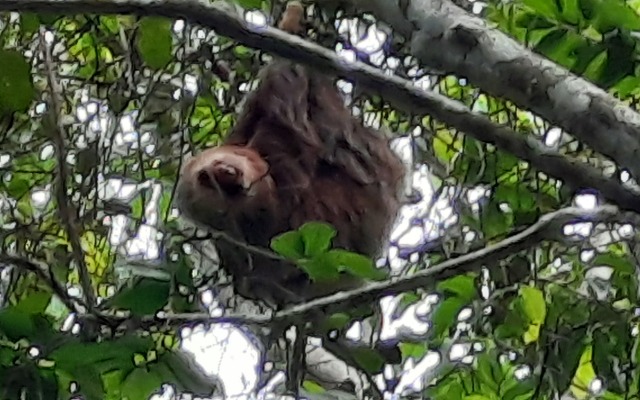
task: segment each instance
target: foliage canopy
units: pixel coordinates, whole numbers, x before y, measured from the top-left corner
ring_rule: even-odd
[[[86,399],[145,399],[170,383],[176,391],[208,396],[218,383],[180,349],[180,328],[215,321],[201,295],[220,279],[206,243],[178,218],[172,205],[175,180],[185,152],[218,144],[234,122],[235,110],[268,56],[187,20],[150,16],[54,13],[43,9],[0,13],[0,394],[0,399],[69,398],[77,394]],[[391,293],[396,301],[393,318],[403,315],[428,326],[425,332],[406,334],[407,323],[397,322],[402,362],[411,367],[437,354],[440,363],[428,371],[422,386],[403,381],[410,374],[398,365],[385,374],[385,388],[368,391],[372,397],[403,386],[402,395],[465,400],[585,398],[628,399],[640,397],[637,242],[632,219],[594,222],[577,216],[553,228],[566,234],[533,235],[518,242],[518,251],[464,269],[425,285]],[[590,190],[578,191],[492,144],[481,142],[432,118],[392,107],[374,93],[363,95],[345,84],[349,99],[367,123],[377,124],[408,140],[423,198],[407,208],[413,213],[405,228],[420,231],[420,243],[392,242],[392,273],[402,276],[419,273],[470,251],[497,246],[553,211],[599,199]],[[638,39],[640,3],[634,0],[521,0],[509,2],[490,1],[481,9],[483,17],[527,47],[605,89],[635,108],[640,87]],[[459,102],[520,134],[542,141],[569,159],[605,170],[617,167],[580,141],[507,100],[495,98],[457,76],[436,74],[418,67],[407,44],[386,38],[371,52],[357,47],[357,38],[367,38],[379,24],[355,9],[336,16],[331,4],[319,2],[314,11],[315,42],[398,75]],[[332,280],[342,271],[383,285],[389,277],[368,258],[331,247],[333,227],[311,223],[273,239],[271,251],[296,261],[315,281]],[[386,367],[378,352],[356,347],[350,352],[356,366],[366,374],[377,375]],[[324,328],[345,330],[364,311],[355,304],[329,314]],[[301,388],[308,397],[336,391],[309,375]],[[272,14],[272,5],[264,0],[236,0],[239,6]],[[100,300],[96,307],[87,305],[88,291]],[[332,22],[354,23],[348,32]]]

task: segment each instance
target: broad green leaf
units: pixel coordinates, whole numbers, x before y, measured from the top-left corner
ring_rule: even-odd
[[[295,260],[304,258],[304,253],[305,247],[302,235],[299,231],[290,231],[273,238],[271,241],[271,248],[277,253],[287,258]]]
[[[22,32],[28,37],[34,34],[38,29],[40,25],[40,19],[38,15],[30,12],[20,13],[21,24],[22,28]]]
[[[266,0],[235,0],[242,8],[247,9],[257,9],[261,8],[262,4]]]
[[[558,3],[552,0],[523,0],[523,3],[534,10],[540,15],[547,17],[553,20],[555,20],[558,15],[559,11],[558,7]]]
[[[111,34],[115,35],[118,34],[121,27],[121,21],[125,21],[126,17],[110,15],[103,15],[99,17],[100,27]]]
[[[55,334],[49,321],[43,315],[44,311],[49,303],[51,298],[51,294],[46,292],[35,292],[28,295],[20,301],[17,305],[0,310],[0,333],[4,334],[9,340],[14,341],[26,338],[32,340],[44,340]]]
[[[636,30],[640,30],[640,15],[631,8],[625,1],[619,0],[581,0],[582,11],[593,27],[600,33],[606,33],[615,29]]]
[[[334,249],[320,256],[320,257],[327,260],[327,262],[332,264],[339,271],[343,271],[357,277],[374,280],[381,280],[386,278],[386,273],[382,270],[376,267],[370,258],[360,254],[340,249]]]
[[[529,399],[536,386],[536,381],[530,378],[524,380],[520,380],[514,377],[516,376],[511,376],[504,381],[501,387],[501,391],[504,393],[501,397],[502,400]]]
[[[523,338],[525,344],[529,344],[537,341],[540,335],[541,325],[537,323],[533,323],[531,324],[530,324],[526,332],[524,333]]]
[[[28,364],[13,369],[21,376],[11,377],[11,368],[7,373],[8,383],[2,382],[2,377],[0,377],[0,390],[7,386],[13,386],[13,390],[17,390],[17,392],[22,392],[14,399],[43,399],[50,398],[51,393],[58,393],[58,383],[54,371],[37,367],[33,364]]]
[[[359,346],[357,347],[353,347],[348,349],[350,353],[361,368],[367,372],[371,374],[376,374],[381,372],[385,362],[384,358],[374,349]]]
[[[499,325],[494,331],[494,334],[497,339],[504,339],[520,337],[525,333],[528,328],[528,322],[522,314],[519,309],[507,311],[508,312],[503,324]]]
[[[162,69],[172,60],[172,41],[171,22],[169,19],[161,17],[143,17],[140,22],[140,28],[137,46],[143,60],[148,66],[154,69]]]
[[[133,315],[142,315],[153,314],[166,305],[170,291],[170,282],[146,277],[138,279],[132,286],[126,287],[116,294],[107,302],[109,306],[130,310]]]
[[[313,381],[307,379],[303,381],[302,386],[306,391],[313,394],[317,394],[324,393],[325,389],[317,383]]]
[[[580,23],[583,17],[580,7],[580,0],[560,0],[559,4],[563,20],[571,24],[576,25]]]
[[[494,192],[495,199],[500,203],[504,202],[508,203],[514,212],[523,211],[530,211],[536,207],[536,200],[533,193],[526,187],[522,185],[498,185]]]
[[[145,354],[151,349],[155,347],[153,341],[149,338],[143,338],[135,336],[127,336],[113,340],[108,340],[98,343],[75,341],[63,344],[51,352],[49,356],[56,364],[60,368],[71,371],[79,366],[88,365],[102,373],[114,370],[120,370],[126,372],[136,367],[133,359],[135,354]]]
[[[341,312],[342,313],[336,313],[332,314],[323,321],[323,328],[325,331],[329,331],[337,329],[342,329],[348,325],[352,319],[352,318],[349,314]]]
[[[78,391],[75,395],[82,395],[85,400],[101,400],[105,398],[105,392],[100,372],[90,365],[81,365],[68,371],[72,376],[72,381],[76,383],[78,387]]]
[[[439,338],[449,330],[451,326],[457,324],[457,318],[460,312],[468,303],[466,300],[459,297],[450,297],[441,302],[436,308],[433,314],[433,335],[437,338]]]
[[[466,394],[465,389],[459,378],[459,374],[443,374],[444,378],[438,385],[432,385],[426,389],[426,393],[429,399],[463,400]]]
[[[313,281],[332,281],[338,279],[340,275],[337,265],[330,258],[327,253],[326,253],[312,259],[307,259],[299,261],[299,266],[306,272]]]
[[[70,54],[78,59],[79,63],[77,72],[79,77],[87,79],[91,77],[95,74],[98,62],[98,55],[97,50],[99,47],[98,40],[92,32],[86,32],[79,37],[79,38],[69,49]]]
[[[336,236],[337,232],[335,228],[328,224],[319,222],[307,222],[301,226],[298,230],[302,236],[302,239],[304,243],[304,252],[305,256],[311,258],[327,251],[331,246],[332,239]]]
[[[36,329],[31,315],[12,309],[6,309],[1,311],[0,312],[0,333],[12,341],[17,341],[24,338],[28,338],[32,336]]]
[[[399,347],[402,353],[403,359],[413,358],[414,360],[418,360],[422,358],[426,353],[428,349],[427,345],[423,343],[418,343],[402,342],[404,343],[399,343]]]
[[[587,346],[584,350],[580,358],[580,360],[571,385],[571,391],[576,398],[585,398],[588,394],[586,388],[588,388],[591,382],[596,376],[592,363],[592,346]]]
[[[496,400],[498,399],[494,396],[487,395],[483,394],[472,394],[467,396],[466,397],[465,395],[464,400]]]
[[[433,147],[435,155],[445,164],[449,164],[460,151],[462,146],[462,139],[458,136],[454,137],[448,130],[442,130],[433,136]]]
[[[26,111],[34,98],[35,93],[32,81],[31,68],[29,64],[20,52],[13,50],[0,50],[0,114]]]
[[[495,354],[484,353],[477,356],[477,375],[482,383],[488,386],[493,391],[497,393],[504,377],[501,367]]]
[[[19,302],[14,308],[16,311],[24,313],[30,315],[37,314],[41,314],[45,311],[51,300],[52,296],[53,295],[49,292],[38,291],[30,293]]]
[[[636,76],[626,76],[615,84],[611,90],[613,94],[620,98],[625,99],[631,96],[640,92],[640,77]]]
[[[537,43],[534,50],[567,68],[572,69],[576,63],[577,50],[585,45],[586,39],[572,31],[565,28],[559,28],[553,30]]]
[[[544,323],[546,316],[546,304],[543,292],[535,287],[525,286],[520,289],[520,296],[522,300],[522,304],[523,310],[531,323],[541,325]]]
[[[635,267],[634,263],[630,260],[628,256],[622,254],[618,254],[607,252],[608,253],[599,254],[593,259],[591,263],[595,266],[603,265],[611,267],[615,270],[622,273],[629,274],[635,274]]]
[[[136,368],[129,373],[124,380],[122,387],[122,392],[123,400],[137,400],[148,399],[153,394],[159,391],[164,382],[156,372],[149,371],[143,368]]]
[[[233,53],[236,58],[243,59],[247,59],[251,57],[254,52],[253,51],[253,50],[245,46],[239,44],[233,47]]]
[[[482,229],[487,238],[493,238],[504,235],[508,232],[513,223],[513,217],[512,213],[502,211],[499,207],[499,202],[494,199],[492,199],[487,205],[482,208],[481,215]]]
[[[447,293],[453,294],[467,301],[471,301],[477,297],[478,291],[474,275],[468,274],[463,275],[458,275],[440,282],[437,284],[437,290]]]

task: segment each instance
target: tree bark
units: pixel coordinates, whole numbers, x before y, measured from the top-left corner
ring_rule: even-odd
[[[564,68],[529,50],[501,31],[489,28],[483,19],[469,13],[447,0],[340,0],[360,9],[368,11],[387,24],[411,43],[411,52],[424,66],[446,73],[450,73],[468,79],[470,83],[496,97],[508,99],[520,107],[531,111],[564,130],[614,161],[620,166],[628,169],[636,180],[640,180],[640,114],[589,81],[573,74]]]

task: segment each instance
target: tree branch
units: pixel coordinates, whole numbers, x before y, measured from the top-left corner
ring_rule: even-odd
[[[136,0],[1,0],[0,10],[46,12],[71,14],[86,13],[152,15],[184,19],[208,27],[245,45],[257,48],[343,78],[353,80],[372,92],[378,93],[387,101],[399,109],[430,115],[451,126],[483,142],[492,144],[528,162],[535,168],[563,181],[574,189],[595,188],[608,200],[627,210],[640,211],[640,193],[637,189],[624,186],[613,177],[604,175],[600,170],[565,156],[545,146],[537,140],[520,134],[505,126],[498,126],[484,115],[471,111],[463,104],[436,93],[420,89],[411,82],[395,76],[387,76],[382,71],[360,62],[346,62],[332,51],[274,28],[253,26],[226,7],[200,0],[168,0],[158,1]],[[617,129],[628,132],[637,115],[628,108],[614,107],[605,92],[601,93],[599,117],[586,118],[582,114],[578,125],[590,133],[601,131],[602,125],[607,125],[607,138],[625,137],[611,133]],[[634,147],[625,148],[624,142],[616,141],[617,151],[622,152],[631,151]],[[558,111],[567,115],[568,105],[557,103]],[[614,159],[628,166],[628,158],[619,156]],[[548,106],[532,106],[532,110],[545,111]],[[575,77],[571,84],[573,89],[578,85]],[[618,116],[618,120],[611,122],[609,116]],[[574,100],[575,96],[567,94],[566,99]],[[439,53],[452,53],[448,49]],[[602,116],[603,121],[594,121]]]
[[[490,269],[497,268],[500,260],[516,253],[538,245],[545,240],[566,241],[567,237],[563,235],[562,228],[569,223],[589,222],[596,223],[603,222],[640,223],[640,216],[634,213],[623,213],[615,206],[602,206],[592,210],[585,210],[573,207],[565,208],[542,216],[537,222],[521,232],[515,234],[500,242],[476,251],[446,261],[409,275],[372,283],[356,289],[340,292],[324,297],[318,298],[302,304],[290,307],[270,315],[229,315],[221,317],[212,317],[206,313],[171,314],[162,312],[157,316],[145,317],[140,320],[140,327],[148,327],[160,325],[181,325],[189,323],[206,323],[217,322],[238,323],[262,326],[269,326],[275,323],[288,322],[308,318],[326,308],[331,308],[330,312],[350,308],[353,303],[371,303],[383,297],[430,286],[439,281],[459,274],[480,270],[484,265]],[[105,317],[123,322],[128,318]]]
[[[576,76],[563,67],[531,51],[498,29],[490,28],[485,20],[466,11],[449,0],[407,0],[403,2],[384,0],[338,0],[364,10],[369,11],[411,42],[411,52],[423,65],[437,70],[467,78],[469,82],[494,96],[511,100],[519,107],[530,110],[573,135],[599,152],[609,157],[621,166],[628,168],[636,180],[640,179],[640,164],[636,158],[640,148],[640,114],[586,79]],[[319,0],[320,4],[334,0]]]
[[[65,130],[60,119],[62,111],[62,91],[56,78],[53,63],[50,46],[45,41],[46,31],[43,27],[40,31],[40,46],[43,56],[47,73],[47,80],[51,97],[51,109],[45,118],[51,118],[53,125],[51,132],[57,158],[56,168],[57,172],[54,183],[54,189],[61,220],[66,229],[71,246],[73,258],[77,265],[80,281],[88,310],[92,313],[96,304],[96,300],[91,280],[84,258],[84,254],[80,240],[81,234],[78,224],[78,211],[67,194],[66,180],[71,176],[67,162],[67,146],[64,135]]]
[[[589,222],[615,222],[628,223],[632,221],[640,221],[640,216],[634,213],[621,213],[617,207],[611,206],[603,206],[592,210],[585,210],[573,207],[565,208],[542,216],[537,222],[521,232],[513,235],[502,241],[479,250],[443,262],[410,275],[394,278],[380,282],[375,282],[353,290],[340,292],[288,308],[274,315],[273,320],[290,320],[296,318],[303,318],[326,307],[340,309],[355,303],[368,303],[383,297],[417,289],[433,286],[434,283],[453,276],[468,272],[478,271],[483,265],[490,269],[498,267],[498,261],[518,252],[528,249],[539,244],[545,240],[567,240],[560,229],[568,223]]]

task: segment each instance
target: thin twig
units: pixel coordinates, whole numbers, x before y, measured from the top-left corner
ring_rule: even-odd
[[[80,239],[81,231],[78,225],[78,211],[67,193],[66,181],[71,175],[67,162],[67,145],[65,141],[65,130],[60,117],[62,113],[62,90],[56,78],[50,46],[46,42],[45,38],[47,30],[41,26],[39,38],[41,50],[44,57],[47,74],[47,80],[50,91],[52,108],[48,114],[54,123],[51,135],[57,156],[56,168],[57,172],[54,182],[54,189],[61,220],[67,232],[71,246],[73,259],[77,265],[80,281],[89,311],[93,312],[96,302],[91,280],[85,261]]]

